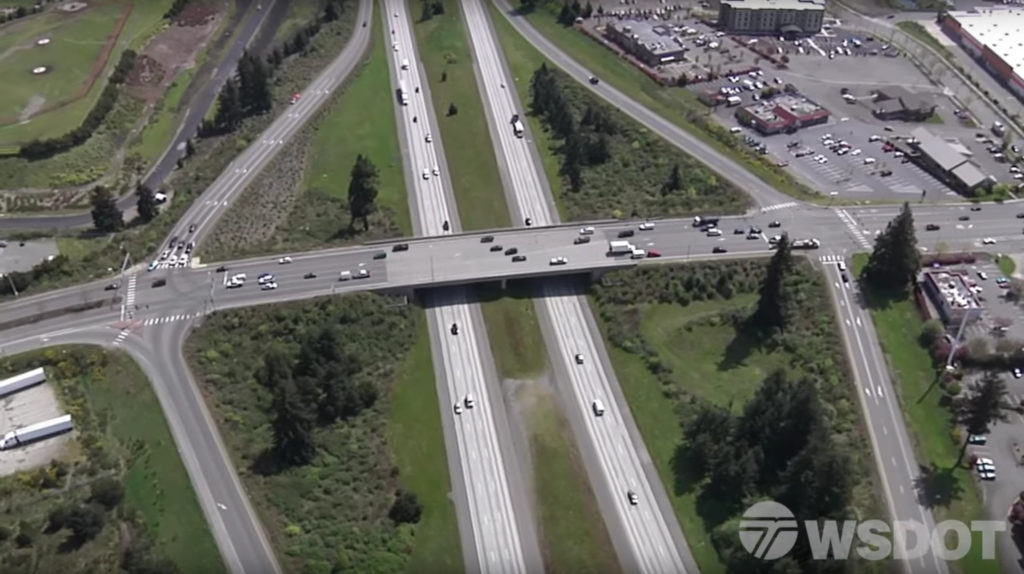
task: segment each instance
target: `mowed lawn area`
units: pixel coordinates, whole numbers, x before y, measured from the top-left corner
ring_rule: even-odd
[[[39,14],[25,17],[8,25],[0,36],[0,76],[5,79],[4,89],[0,91],[0,146],[16,145],[34,139],[58,137],[77,127],[91,109],[106,83],[106,79],[124,50],[130,47],[135,49],[159,26],[171,0],[136,1],[94,0],[83,10],[69,13],[50,7]],[[86,96],[63,107],[37,115],[22,124],[23,114],[75,97],[86,85],[95,67],[103,56],[105,45],[122,17],[130,8],[130,14],[112,50],[106,58],[104,69]],[[32,74],[33,68],[47,66],[48,72],[38,75]],[[36,45],[36,40],[47,38],[51,41],[43,46]]]

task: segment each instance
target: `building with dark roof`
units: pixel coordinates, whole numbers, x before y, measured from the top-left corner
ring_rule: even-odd
[[[983,173],[977,165],[950,143],[922,127],[913,130],[908,157],[934,176],[955,190],[967,193],[989,186],[995,182],[993,178]]]
[[[827,122],[830,115],[829,111],[805,97],[794,94],[780,94],[770,99],[761,101],[741,108],[736,112],[736,116],[739,121],[754,128],[763,135],[769,135],[798,129]]]
[[[875,117],[882,120],[925,121],[934,114],[937,105],[931,97],[914,93],[902,87],[896,86],[891,86],[876,91],[872,104],[872,112]]]

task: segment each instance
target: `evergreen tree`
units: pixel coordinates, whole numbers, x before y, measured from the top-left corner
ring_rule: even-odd
[[[725,408],[705,402],[698,409],[696,416],[684,426],[684,441],[687,456],[676,463],[702,476],[708,471],[710,462],[721,444],[724,437],[731,437],[734,427],[734,421],[730,412]]]
[[[432,8],[435,15],[444,15],[445,11],[444,3],[439,0],[435,0],[432,4]]]
[[[339,19],[340,15],[337,7],[334,1],[329,1],[326,5],[324,11],[324,22],[327,23],[333,22]]]
[[[124,226],[122,211],[117,206],[116,200],[107,188],[101,185],[93,188],[90,199],[92,208],[91,213],[94,225],[97,230],[104,233],[110,233],[121,230]]]
[[[359,154],[351,171],[351,178],[348,193],[348,198],[351,222],[362,219],[364,230],[368,230],[368,218],[376,209],[375,201],[378,194],[378,170],[370,159]]]
[[[240,124],[243,118],[243,111],[239,96],[239,90],[237,81],[233,79],[228,79],[225,83],[218,97],[217,104],[217,108],[214,119],[214,123],[217,129],[223,133],[234,131]]]
[[[759,328],[766,330],[785,330],[787,315],[786,310],[788,295],[785,291],[785,281],[792,271],[793,265],[791,247],[787,234],[783,233],[776,246],[776,250],[768,266],[765,279],[761,286],[757,308],[752,318],[755,325]]]
[[[789,464],[782,479],[782,493],[776,498],[798,516],[810,518],[841,518],[851,501],[852,491],[855,481],[849,470],[851,461],[845,450],[835,443],[823,423],[817,425],[805,447]]]
[[[147,223],[153,220],[158,215],[159,211],[154,192],[147,186],[143,184],[138,184],[136,189],[137,203],[137,209],[140,220]]]
[[[120,505],[124,497],[124,487],[118,479],[111,477],[105,477],[99,479],[90,486],[90,502],[94,502],[109,510],[113,509]]]
[[[316,453],[313,433],[314,423],[294,381],[290,377],[275,381],[272,411],[273,446],[277,459],[282,463],[292,466],[305,465],[312,461]]]
[[[914,283],[917,273],[920,268],[920,254],[918,250],[911,209],[908,203],[904,203],[902,210],[887,226],[884,232],[877,236],[874,249],[863,272],[863,277],[866,282],[875,287],[890,290],[904,290]]]
[[[422,514],[422,506],[415,494],[407,491],[399,491],[395,500],[389,512],[389,518],[397,524],[406,523],[414,524],[419,522]]]
[[[434,16],[434,12],[431,3],[427,0],[422,0],[421,22],[429,21]]]
[[[1006,382],[1000,374],[994,371],[988,371],[969,392],[963,394],[957,405],[957,417],[967,435],[983,435],[988,433],[992,425],[998,422],[1003,422],[1008,418],[1002,408],[1004,399],[1007,393]],[[966,450],[968,437],[966,437],[958,461],[958,466]]]
[[[458,109],[457,107],[454,103],[450,103],[447,113],[448,117],[453,116],[458,114]]]
[[[273,346],[264,353],[262,368],[256,373],[256,380],[262,384],[266,389],[273,389],[279,381],[292,379],[293,374],[290,357],[279,347]]]
[[[670,174],[668,179],[662,187],[662,195],[667,195],[673,192],[681,190],[683,185],[679,164],[675,164]]]
[[[440,80],[442,83],[447,81],[447,73],[446,71],[442,71],[441,79]],[[449,113],[449,115],[454,115],[450,113]]]
[[[272,107],[272,98],[269,86],[269,76],[265,64],[257,57],[246,52],[242,57],[238,65],[239,91],[239,101],[241,102],[243,111],[248,115],[258,115],[269,111]]]
[[[195,147],[192,139],[190,138],[186,140],[186,147],[185,151],[186,153],[186,157],[190,157],[194,155],[195,151]]]
[[[65,521],[65,526],[72,531],[72,541],[79,545],[89,541],[99,534],[103,527],[104,523],[104,512],[102,507],[94,504],[83,504],[76,507],[69,512]]]

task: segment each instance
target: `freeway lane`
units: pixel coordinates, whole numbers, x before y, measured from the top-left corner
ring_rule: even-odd
[[[566,413],[572,425],[603,515],[621,562],[627,571],[650,572],[697,572],[696,567],[657,474],[640,463],[650,459],[621,394],[612,392],[618,385],[612,369],[602,367],[606,360],[599,330],[587,318],[589,308],[584,298],[560,291],[549,283],[544,285],[536,305],[551,359],[557,373],[568,374],[571,393],[557,386],[566,397],[565,403],[577,405]],[[488,103],[490,130],[494,136],[498,163],[505,166],[508,199],[527,224],[548,225],[558,221],[558,213],[538,156],[528,140],[516,136],[505,124],[521,106],[507,72],[484,6],[480,0],[469,0],[463,3],[467,27],[480,74],[479,83],[484,101]],[[581,424],[581,418],[590,423],[595,422],[578,407],[594,401],[594,392],[607,399],[606,414],[598,424]],[[579,255],[602,256],[606,248],[595,242],[584,246]],[[573,357],[580,350],[598,360],[580,362]],[[638,497],[635,505],[628,499]]]
[[[516,574],[542,571],[543,567],[523,480],[512,452],[509,429],[502,412],[503,403],[480,309],[464,287],[428,293],[427,302],[432,347],[449,465],[458,496],[456,503],[466,567],[470,571]],[[461,228],[439,134],[430,134],[436,124],[404,0],[385,0],[383,24],[391,40],[390,65],[393,89],[400,95],[395,109],[403,146],[411,209],[417,234],[446,235]],[[406,266],[402,259],[423,259],[422,249],[397,255],[387,266],[396,271]],[[461,415],[453,412],[456,403],[463,403]],[[438,264],[430,257],[430,269]]]
[[[145,184],[153,189],[157,189],[176,167],[178,159],[184,155],[184,143],[196,133],[200,124],[216,98],[221,86],[234,71],[243,53],[262,27],[276,0],[269,0],[262,10],[251,6],[240,27],[235,30],[235,36],[223,59],[214,71],[213,77],[207,80],[191,101],[175,137],[145,178]],[[56,216],[0,217],[0,229],[30,229],[34,230],[55,229],[64,229],[91,225],[93,219],[88,211],[76,214]],[[136,199],[134,194],[128,194],[118,199],[118,207],[123,210],[134,207]]]

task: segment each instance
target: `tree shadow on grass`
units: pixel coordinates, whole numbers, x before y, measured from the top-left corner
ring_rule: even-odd
[[[673,491],[676,496],[684,496],[699,488],[704,479],[702,471],[693,459],[690,448],[684,443],[679,443],[675,450],[671,462],[674,477],[673,486]]]
[[[696,511],[703,521],[706,531],[710,532],[740,512],[743,506],[743,501],[738,498],[728,498],[713,489],[705,487],[698,496],[696,502]]]
[[[961,498],[964,491],[962,476],[957,474],[957,467],[945,468],[940,468],[934,464],[929,466],[919,465],[920,474],[915,480],[915,486],[919,503],[928,508],[947,507],[953,502]]]
[[[762,347],[761,341],[766,340],[755,336],[747,326],[743,326],[735,328],[733,338],[726,347],[723,352],[717,366],[717,371],[727,371],[744,366],[751,355]]]
[[[266,448],[257,455],[250,466],[250,470],[256,475],[266,477],[277,475],[286,468],[272,448]]]

